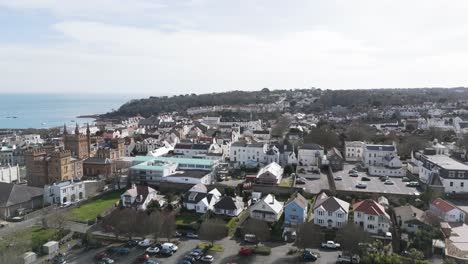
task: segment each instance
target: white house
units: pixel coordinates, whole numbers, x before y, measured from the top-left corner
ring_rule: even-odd
[[[364,142],[360,141],[345,141],[345,160],[348,161],[362,161],[362,156],[364,149]]]
[[[259,220],[269,222],[276,222],[281,216],[283,212],[283,203],[277,201],[273,195],[269,194],[261,200],[252,205],[250,209],[250,217]]]
[[[299,148],[298,153],[298,165],[305,166],[320,166],[320,161],[321,159],[324,155],[324,148],[316,144],[305,144]]]
[[[198,170],[179,170],[174,172],[174,173],[163,178],[163,181],[176,183],[193,184],[202,184],[207,185],[212,183],[212,174],[210,171]]]
[[[248,143],[244,141],[239,141],[231,144],[230,153],[229,157],[231,162],[233,163],[236,168],[242,165],[249,167],[255,167],[259,164],[265,162],[265,157],[267,149],[267,144],[263,143]]]
[[[431,212],[437,216],[441,219],[446,222],[462,222],[462,224],[465,220],[465,212],[464,212],[460,209],[451,203],[442,199],[443,198],[437,198],[430,204],[429,211]]]
[[[423,211],[411,205],[406,205],[394,208],[395,215],[397,223],[404,230],[409,233],[416,233],[419,229],[424,227],[429,226],[425,219],[426,213]]]
[[[0,182],[8,183],[19,182],[20,180],[20,169],[18,165],[14,166],[8,165],[4,167],[0,167]]]
[[[198,201],[198,202],[195,206],[195,211],[198,213],[206,213],[208,210],[213,211],[214,209],[214,205],[220,200],[221,194],[216,188],[207,193],[205,197]]]
[[[419,157],[419,179],[425,183],[432,184],[435,182],[439,182],[444,187],[445,193],[468,193],[468,165],[457,161],[445,155],[428,155],[421,154]]]
[[[275,185],[280,183],[281,181],[284,170],[278,163],[274,162],[273,162],[262,168],[258,171],[256,178],[256,183],[261,184],[270,184]]]
[[[391,224],[391,220],[389,215],[386,212],[384,207],[373,200],[367,199],[354,204],[353,206],[354,216],[354,220],[355,224],[361,227],[366,232],[375,234],[388,232]]]
[[[318,195],[313,208],[314,212],[314,218],[313,220],[314,224],[329,228],[341,228],[345,226],[348,222],[348,218],[349,208],[350,204],[342,200],[332,196],[330,197],[324,193]]]
[[[406,169],[402,167],[402,163],[399,158],[396,147],[393,145],[382,145],[364,144],[363,161],[363,165],[367,168],[370,175],[379,176],[385,176],[402,177],[406,175]]]
[[[199,201],[206,197],[207,193],[208,193],[207,188],[204,184],[196,184],[184,195],[183,202],[183,206],[188,210],[195,210],[197,205]]]
[[[48,204],[58,204],[62,205],[64,204],[73,203],[81,200],[86,199],[85,184],[83,182],[63,181],[65,182],[55,183],[51,185],[44,185],[44,202]]]
[[[146,210],[148,205],[153,201],[158,203],[162,207],[166,202],[163,195],[158,195],[158,192],[151,187],[138,185],[133,184],[131,188],[127,190],[124,194],[122,194],[120,199],[122,206],[127,207],[134,207],[140,210]]]

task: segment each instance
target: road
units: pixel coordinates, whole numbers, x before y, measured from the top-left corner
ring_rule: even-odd
[[[223,252],[209,252],[208,254],[213,255],[216,260],[212,263],[221,264],[232,263],[232,262],[245,264],[256,263],[274,263],[278,264],[283,263],[303,263],[300,259],[299,255],[287,255],[288,251],[293,248],[292,244],[266,244],[272,247],[271,255],[267,256],[255,255],[257,256],[238,256],[238,252],[241,246],[234,240],[226,238],[226,239],[216,242],[216,244],[223,244],[225,248]],[[182,240],[179,245],[179,249],[173,256],[165,258],[163,257],[151,257],[162,264],[175,264],[180,263],[184,256],[190,253],[201,241],[199,240]],[[105,250],[105,247],[98,250],[82,251],[73,252],[67,256],[67,262],[71,264],[94,263],[94,256],[98,253]],[[112,256],[112,258],[116,260],[116,263],[134,263],[136,258],[144,252],[144,248],[133,248],[127,256]],[[326,251],[317,249],[318,250],[313,250],[319,253],[320,259],[314,263],[328,264],[335,263],[339,252],[337,251]]]

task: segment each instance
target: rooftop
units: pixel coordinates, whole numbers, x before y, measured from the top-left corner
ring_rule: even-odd
[[[445,155],[423,155],[426,159],[442,168],[446,169],[447,170],[468,170],[468,165],[465,164],[457,161]]]

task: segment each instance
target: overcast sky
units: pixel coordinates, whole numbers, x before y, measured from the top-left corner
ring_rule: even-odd
[[[262,88],[281,89],[318,87],[328,89],[378,88],[383,87],[443,87],[468,86],[468,0],[437,1],[431,0],[322,0],[261,0],[165,0],[0,0],[0,92],[106,92],[162,94],[195,93],[240,89],[245,90],[257,90]]]

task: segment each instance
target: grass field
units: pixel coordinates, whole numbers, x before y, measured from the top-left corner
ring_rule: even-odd
[[[35,226],[35,227],[28,228],[7,236],[0,238],[0,252],[4,251],[9,244],[16,248],[24,248],[28,250],[32,250],[36,251],[40,250],[41,246],[45,243],[51,240],[57,239],[57,235],[58,231],[55,229],[43,229],[45,228]]]
[[[209,247],[209,251],[222,252],[224,251],[224,246],[221,244],[215,244],[211,247],[210,248],[211,244],[209,243],[200,243],[199,245],[198,243],[198,248],[205,249],[203,248]]]
[[[98,215],[107,209],[111,207],[120,199],[121,191],[114,191],[107,194],[96,200],[84,204],[79,207],[75,208],[71,210],[70,215],[71,219],[81,221],[86,221],[95,219]]]
[[[201,217],[194,212],[182,211],[176,216],[176,225],[179,226],[188,226],[195,222],[197,222],[200,218]]]

